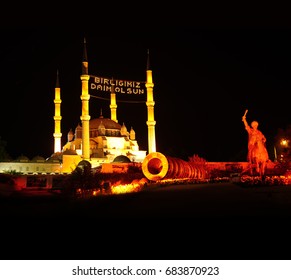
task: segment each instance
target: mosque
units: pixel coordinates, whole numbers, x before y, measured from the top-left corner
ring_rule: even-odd
[[[62,118],[61,111],[61,90],[59,82],[58,71],[56,82],[54,104],[54,130],[53,134],[54,146],[54,150],[51,156],[45,160],[40,157],[30,160],[26,158],[21,158],[12,162],[0,162],[0,172],[14,171],[27,174],[71,173],[77,166],[80,161],[84,160],[90,162],[92,167],[98,167],[105,163],[120,162],[142,162],[148,153],[156,152],[155,126],[156,122],[154,118],[154,100],[153,89],[154,85],[150,68],[149,57],[149,50],[147,54],[146,81],[142,82],[134,81],[125,81],[112,78],[97,77],[89,74],[86,41],[84,38],[81,80],[81,96],[82,114],[80,117],[81,123],[73,130],[71,129],[67,134],[67,142],[62,146],[61,139],[63,134],[61,128],[61,122]],[[147,117],[148,137],[148,151],[144,150],[140,150],[133,127],[128,130],[125,124],[118,123],[117,118],[117,107],[116,94],[124,94],[129,95],[134,98],[137,95],[146,94]],[[99,118],[91,119],[89,109],[90,91],[97,90],[110,92],[110,118],[104,117],[101,110]]]

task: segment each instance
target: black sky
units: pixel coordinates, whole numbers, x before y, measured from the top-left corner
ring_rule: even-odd
[[[23,154],[31,158],[37,155],[48,157],[53,153],[54,107],[54,91],[57,69],[59,73],[62,103],[62,119],[63,145],[70,127],[74,129],[80,121],[81,109],[81,83],[80,78],[84,36],[86,38],[89,67],[89,74],[128,80],[144,81],[146,77],[147,48],[150,50],[151,71],[153,71],[157,150],[165,154],[186,159],[195,153],[209,161],[245,161],[246,157],[247,134],[240,119],[247,108],[249,111],[246,119],[250,122],[255,119],[260,123],[259,127],[266,136],[270,158],[273,159],[274,138],[279,128],[285,129],[291,122],[290,104],[289,98],[291,91],[291,29],[287,27],[209,27],[165,26],[157,28],[128,29],[57,27],[4,27],[0,28],[1,44],[0,50],[1,60],[1,139],[7,141],[7,149],[13,158]],[[147,150],[146,104],[118,104],[117,116],[120,123],[124,122],[128,128],[133,127],[141,149]],[[104,117],[110,117],[109,105],[97,99],[90,98],[90,114],[92,118],[98,117],[102,107]]]

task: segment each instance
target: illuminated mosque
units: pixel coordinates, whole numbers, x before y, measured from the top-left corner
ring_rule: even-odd
[[[67,142],[62,148],[61,143],[61,107],[60,88],[57,77],[55,92],[55,114],[54,119],[55,123],[54,138],[54,154],[63,153],[63,169],[68,170],[68,168],[73,169],[79,161],[84,160],[89,161],[93,167],[106,163],[116,161],[142,162],[146,156],[147,151],[140,150],[136,139],[135,132],[131,126],[129,133],[124,123],[120,125],[117,120],[117,113],[116,92],[124,90],[133,92],[142,86],[140,82],[133,82],[94,77],[88,74],[88,63],[86,47],[86,42],[84,39],[84,47],[82,65],[82,73],[80,77],[82,85],[81,99],[82,105],[81,125],[77,126],[74,132],[70,130],[67,138]],[[89,114],[89,101],[90,99],[89,88],[98,86],[102,88],[110,91],[110,104],[111,118],[104,118],[101,111],[100,117],[92,120]],[[147,100],[146,105],[148,109],[148,119],[147,123],[148,129],[148,140],[149,152],[153,152],[156,148],[155,139],[155,129],[154,110],[153,89],[152,72],[149,67],[149,52],[147,59],[146,81],[145,85],[147,92]],[[90,85],[90,77],[95,82]]]
[[[149,57],[149,50],[147,54],[146,81],[142,82],[111,79],[89,75],[86,44],[86,40],[84,39],[81,79],[81,100],[82,114],[80,117],[81,123],[77,125],[74,131],[71,129],[67,135],[67,142],[62,146],[61,139],[63,134],[61,130],[61,122],[62,118],[61,111],[61,91],[59,83],[58,71],[56,82],[54,104],[54,131],[53,135],[54,141],[54,150],[51,156],[45,160],[39,157],[31,161],[22,158],[14,162],[4,163],[0,163],[1,172],[12,170],[23,173],[71,173],[77,166],[80,161],[84,160],[90,162],[92,167],[98,167],[105,163],[118,162],[142,162],[148,153],[156,151],[154,107],[153,89],[154,85],[150,68]],[[119,125],[117,118],[117,109],[116,94],[125,94],[133,98],[136,95],[146,94],[147,96],[145,103],[147,107],[148,151],[140,150],[133,127],[128,130],[124,123]],[[104,117],[101,110],[99,118],[91,119],[89,111],[90,89],[110,92],[110,102],[109,106],[111,114],[110,118]]]

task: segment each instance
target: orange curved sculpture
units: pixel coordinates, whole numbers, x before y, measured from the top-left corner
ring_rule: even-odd
[[[186,178],[193,179],[201,179],[204,173],[192,164],[181,159],[173,157],[166,156],[161,153],[157,152],[152,152],[146,156],[142,163],[142,172],[146,178],[152,181],[158,181],[164,179],[188,179]]]

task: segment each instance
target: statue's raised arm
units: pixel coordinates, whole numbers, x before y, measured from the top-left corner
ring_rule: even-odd
[[[242,118],[242,122],[243,121],[245,126],[246,126],[247,128],[248,124],[246,120],[246,115],[248,111],[248,109],[246,109],[244,114]]]

